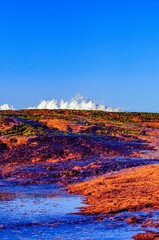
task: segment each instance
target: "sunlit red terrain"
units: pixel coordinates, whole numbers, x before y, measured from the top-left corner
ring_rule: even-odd
[[[158,141],[159,137],[159,114],[143,113],[108,113],[100,111],[51,110],[29,110],[13,111],[0,111],[0,175],[2,180],[14,182],[19,185],[23,185],[45,183],[56,183],[66,187],[70,193],[85,195],[87,206],[81,208],[81,213],[89,215],[96,215],[99,222],[107,215],[114,215],[121,212],[132,212],[131,216],[122,218],[130,224],[139,224],[145,232],[137,234],[133,239],[159,239],[158,229],[159,225],[159,218],[155,215],[150,217],[141,217],[140,211],[147,211],[147,213],[152,213],[159,209],[159,145]],[[13,196],[7,196],[7,193],[0,193],[0,200],[15,197]],[[153,227],[152,231],[147,231],[148,227]]]

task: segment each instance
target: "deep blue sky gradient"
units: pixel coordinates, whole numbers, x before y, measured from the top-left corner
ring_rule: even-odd
[[[159,111],[159,5],[159,1],[155,0],[110,0],[33,0],[0,0],[0,104],[7,103],[12,104],[17,108],[22,108],[31,105],[36,105],[42,99],[62,98],[69,99],[77,93],[80,93],[97,101],[111,106],[124,108],[133,111]]]

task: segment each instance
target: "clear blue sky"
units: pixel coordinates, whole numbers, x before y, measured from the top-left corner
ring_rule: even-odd
[[[73,0],[0,0],[0,104],[7,103],[12,104],[18,108],[37,104],[42,99],[62,98],[66,99],[70,99],[74,94],[79,93],[98,101],[109,105],[123,108],[134,111],[159,111],[159,0],[153,0]]]

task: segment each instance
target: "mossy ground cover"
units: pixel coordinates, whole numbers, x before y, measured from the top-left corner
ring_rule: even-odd
[[[68,121],[68,125],[73,124],[82,125],[86,127],[97,126],[96,134],[101,135],[116,136],[117,134],[122,136],[123,135],[138,135],[143,134],[143,127],[145,127],[146,123],[148,124],[152,123],[153,128],[153,122],[159,122],[159,114],[153,113],[130,113],[128,112],[112,113],[97,111],[61,110],[21,110],[17,111],[10,110],[6,111],[0,111],[0,124],[2,125],[5,118],[18,118],[40,122],[41,120],[45,119],[46,122],[52,119],[56,119]],[[12,128],[6,131],[2,131],[1,134],[7,135],[13,134],[27,135],[27,136],[36,134],[40,133],[45,134],[44,129],[38,127],[38,129],[33,126],[29,126],[29,124],[24,124],[20,126],[12,126]],[[91,128],[90,133],[91,135]]]
[[[40,134],[44,134],[45,132],[43,128],[38,127],[34,127],[28,124],[26,124],[22,123],[22,124],[12,126],[12,127],[6,130],[2,131],[1,132],[1,136],[5,135],[8,136],[17,136],[21,135],[24,136],[28,136]]]

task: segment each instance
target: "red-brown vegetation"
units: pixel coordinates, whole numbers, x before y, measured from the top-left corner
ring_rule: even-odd
[[[89,214],[110,213],[115,213],[123,211],[136,211],[145,209],[150,208],[159,209],[159,165],[155,164],[125,170],[119,173],[114,173],[100,177],[96,178],[92,180],[81,183],[79,183],[69,186],[69,191],[78,194],[82,194],[86,196],[87,202],[90,206],[87,206],[82,209],[85,213]]]

